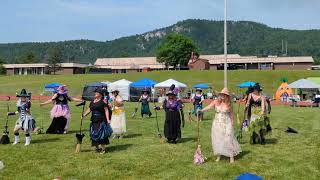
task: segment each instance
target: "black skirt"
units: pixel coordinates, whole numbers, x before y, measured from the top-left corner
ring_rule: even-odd
[[[166,113],[166,116],[164,128],[164,132],[165,136],[168,140],[169,141],[176,141],[176,140],[181,138],[181,130],[180,125],[181,127],[181,121],[180,112],[178,111],[169,111],[169,109]]]
[[[62,134],[64,133],[64,129],[66,125],[67,121],[67,119],[66,118],[62,116],[63,117],[59,117],[53,118],[51,125],[49,127],[46,132],[48,134]]]
[[[108,145],[109,143],[109,139],[108,139],[112,133],[112,130],[109,124],[103,125],[102,126],[102,122],[91,122],[90,127],[91,145],[93,146],[97,146],[101,144],[102,145]],[[104,121],[103,123],[105,123]]]

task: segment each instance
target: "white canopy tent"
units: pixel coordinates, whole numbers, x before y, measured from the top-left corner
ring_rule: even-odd
[[[159,83],[154,86],[156,88],[169,88],[173,83],[176,87],[177,88],[183,89],[187,88],[187,85],[178,81],[177,81],[173,79],[169,79],[165,81]]]
[[[121,79],[123,80],[119,80],[112,83],[108,84],[108,90],[110,93],[111,89],[115,89],[115,87],[118,91],[119,89],[119,92],[120,96],[124,99],[122,100],[128,101],[130,97],[130,85],[132,82],[125,79]]]
[[[101,83],[108,85],[112,82],[109,81],[104,81],[102,82]]]
[[[320,87],[320,85],[316,84],[311,81],[305,79],[302,79],[298,80],[292,83],[287,86],[288,88],[299,89],[319,89]]]

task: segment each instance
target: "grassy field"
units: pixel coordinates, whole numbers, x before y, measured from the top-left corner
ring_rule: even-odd
[[[266,179],[296,179],[319,179],[320,175],[320,133],[319,108],[295,108],[279,105],[274,107],[270,116],[274,130],[269,137],[265,146],[257,145],[249,145],[248,140],[248,135],[244,136],[241,146],[243,152],[236,160],[235,164],[230,165],[227,158],[218,163],[214,161],[211,143],[211,127],[214,114],[212,111],[205,114],[205,119],[201,124],[201,138],[202,152],[207,158],[206,164],[199,166],[193,165],[193,156],[196,146],[196,123],[186,123],[186,127],[182,131],[183,137],[182,142],[176,145],[160,144],[156,134],[156,127],[155,118],[142,120],[139,116],[135,119],[129,118],[136,104],[126,103],[127,126],[128,132],[125,138],[121,140],[111,140],[107,154],[101,155],[92,151],[90,147],[89,135],[87,131],[82,147],[82,151],[79,155],[74,153],[76,140],[74,135],[78,130],[80,122],[80,110],[71,103],[72,119],[70,135],[51,135],[41,134],[32,136],[32,144],[28,147],[24,147],[24,137],[21,133],[22,142],[18,145],[0,145],[0,160],[4,162],[6,168],[0,172],[0,179],[52,179],[57,176],[66,179],[216,179],[232,179],[242,173],[247,172],[255,173]],[[222,72],[201,72],[197,73],[191,72],[154,72],[149,74],[141,73],[126,75],[46,76],[0,77],[0,81],[2,85],[0,94],[12,94],[19,91],[23,87],[36,93],[37,89],[41,92],[41,87],[45,83],[55,81],[70,85],[73,95],[80,95],[83,83],[105,80],[113,81],[122,78],[137,80],[143,77],[148,77],[159,81],[169,78],[174,78],[190,85],[199,82],[211,82],[219,90],[222,86]],[[281,77],[289,77],[289,82],[304,77],[319,76],[319,72],[303,71],[288,72],[284,71],[279,72],[273,71],[234,71],[229,73],[231,89],[236,90],[233,86],[242,81],[247,80],[258,81],[265,85],[265,91],[272,93],[277,87]],[[39,126],[43,120],[45,130],[50,123],[49,114],[50,106],[40,108],[36,99],[33,103],[32,112]],[[5,121],[6,102],[0,102],[0,126],[2,127]],[[284,132],[287,126],[297,129],[300,134],[288,134]],[[160,124],[163,131],[164,113],[160,112],[159,116]],[[10,129],[13,128],[16,118],[10,117]],[[89,122],[88,117],[83,126],[88,130]],[[15,102],[10,101],[10,108],[15,109]],[[13,141],[13,134],[11,129],[10,134],[10,140]],[[190,108],[189,103],[185,109]]]
[[[142,73],[119,74],[83,75],[62,75],[50,76],[46,75],[42,76],[1,76],[0,79],[1,85],[0,90],[0,94],[14,94],[24,88],[26,88],[34,94],[34,95],[42,93],[44,89],[44,84],[52,82],[57,82],[65,84],[69,86],[70,95],[81,95],[83,86],[87,83],[103,81],[111,81],[111,82],[125,78],[131,81],[136,81],[145,77],[150,78],[159,82],[172,78],[182,82],[186,84],[190,87],[195,84],[200,83],[207,83],[214,87],[214,89],[219,90],[223,87],[223,71],[197,71],[199,72],[191,71],[156,71],[158,72]],[[320,71],[228,71],[228,81],[230,90],[235,92],[239,89],[235,87],[240,83],[246,81],[251,81],[260,82],[263,86],[265,92],[269,94],[273,94],[281,83],[280,78],[287,77],[290,83],[301,78],[314,77],[320,77]]]

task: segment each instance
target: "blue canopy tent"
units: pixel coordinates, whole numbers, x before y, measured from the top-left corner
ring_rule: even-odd
[[[50,92],[55,92],[56,90],[60,85],[59,83],[48,83],[50,84],[46,84],[45,87],[45,91]]]
[[[238,85],[239,88],[246,88],[253,87],[256,83],[255,82],[247,81],[248,82],[244,82]]]
[[[150,88],[154,87],[155,84],[157,84],[157,82],[147,78],[144,78],[144,79],[134,82],[130,85],[130,87],[139,88]]]
[[[197,84],[192,87],[195,89],[199,89],[197,88],[204,89],[209,89],[210,88],[209,85],[205,84]]]
[[[145,78],[138,81],[134,82],[131,84],[130,85],[130,101],[134,101],[132,102],[138,101],[139,98],[142,92],[142,90],[146,89],[150,91],[148,92],[152,92],[152,90],[157,83],[156,81],[146,78]]]
[[[106,95],[108,94],[107,91],[107,84],[99,82],[97,82],[95,83],[87,84],[83,89],[83,91],[82,98],[87,101],[90,101],[94,99],[94,90],[98,88],[102,88],[105,89]]]

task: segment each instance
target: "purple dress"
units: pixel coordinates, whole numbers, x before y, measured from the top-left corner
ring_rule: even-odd
[[[164,134],[168,141],[169,142],[176,142],[176,140],[181,138],[181,119],[180,110],[182,109],[182,105],[180,101],[176,100],[165,100],[163,106],[164,109],[166,113],[166,116],[164,128]]]

